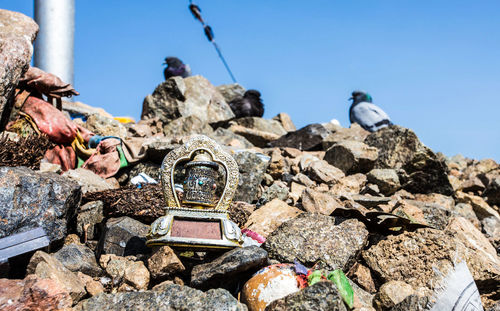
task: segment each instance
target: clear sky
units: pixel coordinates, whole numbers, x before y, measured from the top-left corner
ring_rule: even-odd
[[[248,89],[253,88],[261,91],[266,108],[265,117],[270,118],[280,112],[287,112],[298,127],[338,119],[343,126],[347,126],[350,91],[361,88],[371,94],[375,103],[384,109],[395,123],[413,129],[426,145],[447,155],[461,154],[478,159],[492,158],[500,162],[500,1],[426,0],[413,1],[387,0],[334,1],[256,0],[248,1],[210,0],[194,0],[200,7],[239,83]],[[211,44],[204,37],[201,26],[189,13],[187,0],[116,1],[76,0],[75,87],[81,94],[76,100],[104,108],[114,115],[128,115],[139,119],[143,100],[163,79],[163,59],[167,56],[178,56],[191,66],[193,73],[205,76],[215,85],[230,83],[230,79]],[[33,0],[0,0],[0,8],[18,11],[33,17]]]

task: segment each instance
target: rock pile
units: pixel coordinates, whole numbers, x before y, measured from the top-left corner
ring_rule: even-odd
[[[346,274],[354,291],[354,310],[429,310],[439,298],[447,276],[464,261],[478,289],[484,309],[500,310],[500,165],[491,159],[478,161],[457,156],[448,158],[427,148],[410,129],[394,125],[370,134],[354,123],[349,129],[330,124],[312,124],[297,130],[287,114],[282,113],[272,119],[252,117],[236,119],[227,103],[245,91],[240,85],[214,86],[202,76],[184,78],[174,77],[160,84],[143,102],[142,120],[136,123],[121,124],[102,111],[82,104],[64,103],[68,116],[81,116],[73,121],[95,133],[120,137],[124,141],[139,142],[142,156],[108,179],[82,168],[61,173],[61,166],[41,162],[38,152],[29,164],[17,160],[10,163],[3,156],[0,169],[0,239],[33,227],[43,227],[51,240],[50,250],[38,251],[27,258],[11,258],[9,264],[17,269],[16,279],[8,271],[0,281],[0,309],[94,310],[259,310],[238,300],[240,290],[255,272],[268,265],[298,261],[307,267],[329,271],[340,269]],[[178,250],[167,246],[151,249],[145,246],[145,237],[152,221],[162,214],[163,199],[159,185],[132,185],[131,178],[143,173],[157,180],[162,158],[193,134],[204,134],[214,139],[230,151],[240,168],[240,183],[229,214],[233,221],[267,239],[261,247],[253,246],[221,253]],[[0,25],[13,25],[0,27],[1,44],[18,45],[18,55],[9,55],[11,61],[0,65],[0,111],[8,103],[31,54],[31,45],[24,42],[35,37],[36,29],[26,17],[15,18],[15,13],[0,10]],[[269,302],[266,310],[348,310],[337,287],[329,282],[320,282]],[[34,149],[30,143],[25,150],[13,140],[0,146],[15,146],[21,152]]]

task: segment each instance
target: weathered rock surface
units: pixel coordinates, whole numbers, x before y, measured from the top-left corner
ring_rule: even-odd
[[[246,91],[244,87],[237,83],[233,83],[235,84],[227,84],[221,85],[216,87],[217,91],[222,95],[227,103],[228,103],[235,99],[243,96]]]
[[[246,138],[231,131],[225,128],[219,127],[213,133],[208,136],[214,139],[218,142],[224,145],[233,147],[241,149],[248,149],[253,147],[253,144],[249,142]]]
[[[389,196],[396,192],[400,187],[400,183],[399,178],[396,171],[392,169],[373,169],[367,174],[367,178],[370,183],[376,184],[379,188],[381,193],[387,196]]]
[[[162,246],[155,249],[154,248],[152,256],[147,260],[148,269],[150,272],[152,278],[157,280],[162,279],[170,275],[175,273],[184,271],[185,267],[177,256],[171,248],[167,246]]]
[[[25,279],[21,280],[7,279],[0,279],[0,309],[5,311],[26,310],[63,310],[70,309],[72,305],[72,300],[69,294],[57,281],[50,279],[42,279],[35,275],[28,275]]]
[[[188,115],[190,116],[181,117],[171,121],[164,126],[163,131],[164,135],[168,137],[178,137],[187,136],[195,134],[200,134],[209,135],[213,133],[212,127],[207,123],[206,123],[199,117],[195,115]]]
[[[361,142],[355,141],[342,141],[337,143],[327,150],[324,159],[326,161],[330,164],[340,169],[346,174],[365,173],[369,171],[373,168],[378,155],[377,149],[369,146]]]
[[[0,102],[0,116],[2,116],[3,112],[10,113],[10,108],[6,109],[7,101],[11,98],[20,78],[28,69],[33,50],[32,44],[38,32],[39,27],[32,19],[21,13],[0,9]]]
[[[39,173],[24,167],[0,167],[0,208],[0,218],[4,220],[0,222],[0,238],[37,227],[43,227],[51,241],[62,240],[66,236],[68,221],[73,218],[78,207],[81,196],[80,186],[76,183],[54,173]]]
[[[111,189],[116,189],[117,187],[109,183],[104,179],[98,175],[91,171],[83,168],[78,168],[73,170],[69,170],[63,173],[62,176],[67,178],[76,182],[81,186],[82,194],[89,192],[96,192]]]
[[[334,184],[336,183],[345,176],[344,172],[338,168],[334,166],[329,164],[326,160],[319,160],[318,161],[314,161],[306,167],[305,173],[313,180],[319,183]]]
[[[324,138],[330,133],[325,127],[320,124],[312,124],[304,127],[296,131],[290,132],[276,140],[273,141],[269,144],[273,147],[289,147],[307,151],[310,150],[317,150],[321,149],[321,145]]]
[[[127,137],[127,130],[124,125],[117,121],[111,118],[106,117],[99,114],[91,114],[87,119],[85,126],[86,128],[97,135],[106,136],[114,136],[118,137],[123,138]]]
[[[495,205],[500,206],[500,176],[493,179],[492,180],[488,185],[483,194],[484,198],[485,196],[487,201],[490,205]]]
[[[260,205],[265,204],[275,199],[280,199],[278,200],[285,201],[288,197],[289,191],[287,186],[284,182],[280,181],[276,181],[264,191],[258,201],[259,206]]]
[[[258,233],[264,237],[266,237],[280,226],[284,222],[294,218],[302,212],[298,208],[290,206],[281,200],[275,199],[256,210],[250,216],[244,227]]]
[[[128,310],[143,311],[163,310],[168,311],[194,311],[217,310],[240,311],[247,311],[246,306],[240,303],[227,291],[223,289],[213,289],[203,292],[186,286],[182,286],[174,284],[165,284],[164,286],[158,287],[153,291],[132,292],[111,294],[103,294],[83,301],[75,307],[75,311],[89,311],[93,310],[112,311]]]
[[[381,286],[374,300],[374,304],[378,310],[389,310],[397,304],[404,300],[407,297],[414,293],[413,287],[402,281],[389,281]]]
[[[143,253],[147,253],[151,250],[145,246],[146,236],[149,230],[149,226],[131,218],[124,216],[125,217],[111,218],[106,222],[105,231],[101,238],[102,253],[107,254],[114,254],[120,256],[134,255]]]
[[[69,270],[75,272],[81,272],[90,276],[99,276],[102,272],[101,268],[98,265],[95,256],[94,252],[86,246],[72,243],[64,246],[57,252],[53,256],[58,260]]]
[[[266,311],[285,311],[289,310],[304,311],[348,311],[334,284],[330,282],[319,282],[300,291],[273,302],[265,308]]]
[[[101,266],[105,269],[106,273],[113,279],[113,285],[118,287],[118,291],[122,291],[143,290],[147,289],[150,279],[150,273],[142,261],[134,261],[124,257],[113,255],[115,254],[106,254],[101,256],[99,261]]]
[[[336,128],[334,132],[328,135],[322,142],[323,150],[327,150],[333,145],[342,141],[353,141],[364,142],[365,138],[371,133],[362,128],[358,123],[354,123],[348,128],[341,128],[343,127]]]
[[[240,176],[237,190],[235,195],[234,200],[248,202],[246,203],[251,203],[258,198],[258,188],[261,183],[267,168],[270,158],[267,156],[262,154],[249,151],[237,151],[233,156],[238,165]]]
[[[288,132],[296,131],[296,127],[291,118],[287,113],[285,113],[281,112],[272,119],[278,121],[282,125],[284,129]]]
[[[268,259],[268,255],[266,251],[259,247],[255,246],[236,248],[224,254],[210,263],[195,266],[191,273],[191,286],[196,288],[205,289],[221,287],[228,288],[243,279],[243,275],[248,275],[267,265]]]
[[[258,117],[246,117],[242,118],[235,119],[230,122],[247,128],[260,131],[274,134],[280,136],[285,135],[287,132],[283,127],[280,122],[271,119],[271,120]]]
[[[322,192],[313,190],[307,187],[302,193],[301,197],[304,210],[310,213],[316,213],[326,215],[330,215],[335,209],[344,207],[340,200],[336,196],[329,192]]]
[[[269,235],[263,247],[267,250],[271,259],[275,259],[281,262],[292,262],[296,258],[306,265],[312,266],[321,259],[331,271],[338,268],[345,270],[354,263],[356,257],[367,241],[368,233],[364,224],[355,219],[349,219],[337,225],[335,223],[335,218],[317,214],[303,213],[297,217],[284,223],[276,230]]]

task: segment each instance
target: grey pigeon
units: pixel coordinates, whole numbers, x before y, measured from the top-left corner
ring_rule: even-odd
[[[164,71],[164,75],[165,79],[166,80],[171,77],[176,76],[180,76],[184,78],[188,77],[191,75],[191,71],[189,65],[184,64],[179,58],[175,57],[167,57],[165,60],[164,66],[166,64],[167,66]]]
[[[255,90],[249,90],[244,93],[243,97],[236,98],[229,103],[229,105],[235,115],[236,118],[247,117],[262,117],[264,113],[264,106],[262,102],[260,97],[261,95],[259,91]]]
[[[361,91],[352,91],[352,97],[348,100],[354,100],[349,110],[349,117],[351,123],[357,123],[363,128],[371,132],[374,132],[384,127],[389,126],[393,124],[388,116],[381,108],[377,106],[372,103],[372,97],[365,92]]]

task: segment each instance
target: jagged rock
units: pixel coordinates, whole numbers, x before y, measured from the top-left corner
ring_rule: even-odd
[[[369,209],[372,208],[377,207],[381,205],[389,203],[391,199],[387,197],[377,197],[366,195],[361,195],[353,194],[349,196],[351,197],[351,199]]]
[[[62,173],[61,165],[47,162],[41,162],[39,171],[42,173],[45,172],[52,172],[58,174],[58,175]]]
[[[355,141],[343,141],[334,145],[326,151],[324,159],[326,161],[330,164],[342,170],[345,174],[366,173],[372,169],[377,159],[378,153],[376,148],[367,145],[361,142]]]
[[[79,184],[53,173],[39,173],[24,167],[0,167],[0,176],[0,216],[3,220],[0,224],[0,238],[38,227],[43,227],[51,241],[63,240],[67,233],[67,224],[74,216],[81,197],[81,190]]]
[[[151,311],[156,310],[183,311],[187,310],[192,311],[219,310],[238,311],[247,311],[246,306],[240,303],[227,291],[223,289],[214,289],[204,292],[185,286],[173,284],[165,284],[164,286],[158,287],[153,291],[131,292],[125,292],[113,294],[103,294],[83,301],[75,307],[75,311],[89,311],[93,310],[110,311],[132,310],[137,311]]]
[[[217,90],[208,80],[200,76],[192,76],[184,79],[180,77],[173,77],[158,85],[152,94],[147,96],[144,101],[141,119],[157,118],[165,124],[181,117],[196,116],[205,123],[211,123],[228,120],[235,116],[221,94]]]
[[[305,173],[313,180],[319,183],[335,184],[342,178],[346,176],[343,171],[338,168],[334,166],[329,164],[326,160],[319,160],[318,161],[314,161],[306,167]]]
[[[238,165],[240,176],[237,190],[235,195],[234,200],[248,202],[246,203],[251,203],[258,198],[258,188],[261,183],[267,168],[270,158],[267,156],[262,154],[244,150],[240,151],[237,151],[233,156]]]
[[[307,176],[301,173],[299,173],[295,175],[292,180],[298,183],[307,187],[316,187],[316,183],[313,181]]]
[[[458,190],[465,192],[471,192],[476,193],[476,194],[484,191],[485,190],[485,186],[483,182],[477,176],[473,176],[463,181],[462,182],[458,188]]]
[[[49,279],[44,279],[32,274],[22,280],[6,279],[0,279],[0,309],[5,311],[22,310],[69,310],[72,305],[72,300],[69,294],[64,287],[55,280]]]
[[[358,123],[354,123],[348,128],[341,128],[343,127],[338,128],[332,133],[327,136],[322,142],[323,150],[327,150],[333,145],[342,141],[353,141],[364,142],[365,138],[371,133],[362,128]]]
[[[1,61],[0,72],[0,115],[5,121],[9,116],[11,108],[6,107],[7,103],[12,96],[20,78],[28,70],[33,50],[32,44],[38,32],[39,28],[37,24],[30,18],[23,14],[1,9],[0,12],[0,57]]]
[[[392,308],[389,310],[394,311],[406,311],[410,310],[415,311],[428,311],[430,302],[432,299],[427,295],[422,295],[412,294],[407,297],[402,301]]]
[[[100,261],[100,265],[104,268],[106,272],[113,279],[114,285],[118,285],[118,291],[145,290],[148,286],[150,278],[150,274],[142,261],[133,261],[123,257],[117,256],[113,254],[106,254],[101,256]]]
[[[65,267],[61,262],[52,256],[42,251],[37,251],[31,258],[27,268],[27,274],[34,274],[43,279],[52,279],[62,286],[70,295],[74,302],[79,301],[86,293],[84,286],[76,275]]]
[[[248,149],[254,147],[252,143],[251,143],[244,137],[240,135],[236,134],[229,130],[221,127],[220,127],[208,136],[216,140],[217,142],[227,146],[229,146],[241,149]]]
[[[304,152],[300,157],[299,160],[299,168],[303,171],[305,171],[309,165],[311,165],[313,162],[321,160],[320,158],[313,154]]]
[[[127,128],[129,138],[130,137],[149,138],[155,136],[163,136],[163,122],[157,119],[152,118],[154,119],[140,120],[136,123],[128,123],[123,125]]]
[[[365,142],[367,145],[378,148],[379,155],[374,168],[389,168],[398,169],[402,168],[407,174],[402,182],[403,188],[413,193],[439,193],[447,195],[451,195],[453,190],[448,179],[446,164],[433,153],[431,149],[423,145],[413,131],[399,126],[390,126],[373,133],[366,137]]]
[[[484,197],[486,197],[486,201],[491,205],[496,205],[500,206],[500,177],[499,177],[492,179],[489,183],[486,189],[483,194]]]
[[[237,224],[240,228],[243,228],[249,217],[256,207],[255,205],[244,202],[238,201],[232,201],[228,210],[229,218],[231,220]]]
[[[304,210],[310,213],[316,213],[326,215],[330,215],[335,209],[344,207],[340,200],[334,195],[329,192],[324,192],[316,191],[307,187],[302,193],[301,197]]]
[[[109,183],[104,179],[98,175],[91,171],[83,168],[78,168],[73,170],[69,170],[63,173],[62,176],[67,178],[76,182],[81,186],[82,192],[84,194],[88,192],[96,192],[111,189],[116,189],[117,187]]]
[[[104,292],[104,288],[103,286],[100,282],[96,281],[90,276],[80,272],[77,272],[77,276],[81,281],[84,285],[86,290],[90,296],[95,296]]]
[[[240,118],[230,121],[230,124],[235,124],[251,129],[263,132],[275,134],[279,137],[286,134],[287,132],[283,127],[280,122],[257,117],[243,117],[245,118]]]
[[[435,228],[439,227],[434,225],[428,223],[424,215],[424,213],[421,209],[407,201],[398,201],[395,206],[393,211],[391,213],[396,215],[402,217],[406,218],[414,222],[426,225],[430,225]],[[439,223],[440,229],[444,229],[447,223],[447,218],[445,223]]]
[[[252,213],[244,227],[258,233],[264,237],[266,237],[277,228],[284,222],[288,220],[292,219],[302,212],[295,207],[290,206],[284,202],[277,199],[275,199],[261,207]]]
[[[162,279],[168,276],[185,270],[184,266],[180,260],[171,248],[167,246],[162,246],[153,250],[152,256],[148,259],[147,264],[152,278],[157,280]]]
[[[255,129],[251,129],[234,123],[227,129],[236,134],[244,137],[254,145],[258,147],[265,147],[272,141],[279,138],[279,135],[272,133],[259,130]]]
[[[143,253],[147,253],[151,250],[145,246],[146,236],[149,230],[149,226],[131,218],[125,216],[123,217],[109,219],[106,224],[104,233],[101,238],[100,244],[101,244],[102,253],[107,254],[114,254],[120,256],[134,255]]]
[[[165,125],[163,129],[164,135],[168,137],[180,137],[187,136],[195,134],[200,134],[209,135],[213,133],[213,129],[209,124],[204,122],[201,118],[195,115],[188,115],[190,116],[181,117],[177,119],[173,120]]]
[[[338,183],[334,184],[330,189],[330,193],[331,192],[336,195],[355,194],[361,193],[362,188],[366,185],[367,178],[365,174],[358,173],[341,178]]]
[[[321,150],[321,145],[324,138],[330,133],[325,127],[320,124],[310,124],[296,131],[290,132],[276,140],[273,141],[269,144],[273,147],[288,147],[295,148],[301,150]]]
[[[367,178],[370,183],[376,184],[379,188],[381,193],[387,196],[389,196],[396,192],[400,187],[400,183],[399,178],[396,171],[392,169],[373,169],[367,174]]]
[[[370,269],[362,264],[356,263],[349,271],[347,277],[351,279],[363,289],[370,293],[374,293],[377,291]]]
[[[474,211],[471,205],[466,203],[457,203],[452,209],[456,214],[461,216],[465,218],[475,226],[475,227],[479,229],[481,228],[481,224]]]
[[[377,308],[377,310],[388,310],[405,299],[407,297],[414,293],[413,287],[402,281],[389,281],[381,286],[378,293],[376,295],[374,300],[374,304]]]
[[[448,209],[443,207],[439,204],[432,203],[428,203],[412,200],[405,200],[415,206],[422,211],[425,223],[437,229],[443,230],[447,225],[449,221],[452,217],[457,215],[452,209]]]
[[[281,113],[280,113],[273,118],[273,120],[280,122],[284,129],[288,132],[296,131],[296,127],[288,114],[283,112]]]
[[[81,272],[88,275],[93,276],[99,276],[102,272],[96,261],[95,255],[93,251],[86,246],[72,243],[64,246],[59,251],[54,254],[54,257],[58,260],[69,270],[75,272]]]
[[[257,204],[262,205],[275,199],[282,200],[280,201],[285,201],[288,197],[289,191],[287,186],[284,182],[280,181],[276,181],[264,191],[260,198],[259,199]]]
[[[127,138],[127,130],[123,124],[118,121],[111,118],[105,117],[99,114],[91,114],[87,119],[85,123],[85,128],[86,128],[97,135],[106,136],[114,136],[122,138]]]
[[[335,223],[335,218],[317,214],[303,213],[297,217],[284,223],[267,237],[264,247],[268,252],[271,259],[275,259],[281,262],[292,262],[296,258],[305,265],[312,266],[321,259],[329,270],[339,269],[347,270],[353,263],[356,257],[367,241],[368,233],[364,224],[355,219],[349,219],[337,225]]]
[[[217,91],[223,96],[226,102],[227,103],[228,103],[235,99],[243,96],[246,91],[246,89],[239,84],[237,83],[233,83],[235,84],[227,84],[221,85],[216,87]]]
[[[147,158],[157,164],[161,164],[166,155],[173,150],[179,147],[181,145],[173,143],[171,138],[160,137],[162,138],[155,139],[150,142],[146,143],[147,151]]]
[[[348,311],[341,298],[335,285],[331,282],[324,281],[326,282],[320,282],[305,288],[298,292],[287,296],[278,300],[276,300],[266,307],[265,311],[285,311],[289,310],[304,311]]]
[[[241,280],[243,275],[250,275],[267,264],[268,258],[267,252],[261,248],[256,246],[249,246],[251,247],[236,248],[226,253],[213,261],[209,263],[195,266],[191,273],[191,286],[196,288],[205,289],[222,287],[223,288],[230,288]]]

